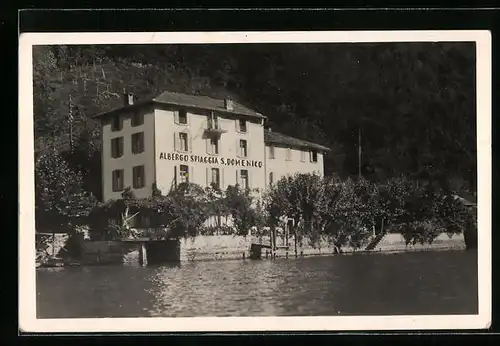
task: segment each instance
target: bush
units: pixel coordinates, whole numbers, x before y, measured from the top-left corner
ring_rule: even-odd
[[[321,178],[312,174],[298,174],[285,177],[276,183],[266,196],[266,209],[272,225],[282,226],[289,217],[295,221],[290,234],[296,234],[299,242],[305,235],[314,247],[323,236],[338,247],[348,245],[356,249],[365,246],[372,238],[374,228],[377,234],[397,231],[401,232],[407,244],[432,243],[437,236],[443,232],[451,234],[464,232],[470,212],[455,196],[452,191],[443,190],[428,184],[402,177],[393,178],[383,183],[375,183],[362,179],[353,179],[341,180],[337,177]]]

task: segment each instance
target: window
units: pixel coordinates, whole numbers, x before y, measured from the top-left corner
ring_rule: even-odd
[[[305,151],[301,150],[300,153],[300,158],[301,162],[305,162],[305,153],[306,155]]]
[[[246,120],[240,119],[239,122],[239,131],[242,132],[247,132],[247,125]]]
[[[189,167],[186,165],[180,165],[179,171],[180,173],[180,183],[188,183],[189,181]]]
[[[240,156],[245,157],[247,156],[247,141],[245,140],[240,140]]]
[[[179,133],[180,146],[180,150],[183,151],[188,151],[188,137],[187,133]]]
[[[114,170],[112,173],[112,188],[113,192],[118,192],[123,190],[124,188],[124,173],[123,169],[118,169],[120,170]]]
[[[311,162],[317,162],[318,160],[318,156],[316,151],[311,151],[310,154],[310,158]]]
[[[213,188],[218,189],[220,188],[220,172],[218,168],[212,168],[211,171],[211,178],[210,183]]]
[[[286,156],[286,160],[289,161],[292,159],[292,152],[290,148],[287,148]]]
[[[132,153],[136,154],[141,153],[144,151],[144,134],[143,132],[139,132],[139,133],[132,134],[132,139],[131,137],[132,143]]]
[[[140,165],[142,166],[137,166],[133,167],[133,188],[137,189],[142,188],[145,186],[144,167],[144,165]]]
[[[241,188],[246,189],[250,188],[249,187],[248,181],[249,183],[248,174],[248,170],[241,170],[240,173],[240,180],[239,184]]]
[[[113,116],[111,125],[112,131],[120,131],[122,128],[122,120],[119,114]]]
[[[219,144],[218,146],[219,140],[216,138],[212,138],[208,141],[210,141],[209,149],[209,153],[212,154],[218,154],[219,152]]]
[[[122,156],[123,156],[123,137],[116,137],[118,138],[113,138],[111,141],[111,154],[112,158],[118,158]]]
[[[143,114],[138,112],[134,112],[131,119],[131,126],[134,127],[142,125],[144,122],[144,118]]]
[[[185,110],[180,110],[178,113],[178,123],[181,124],[187,124],[187,111]]]
[[[274,148],[275,150],[274,146],[270,146],[269,149],[269,155],[270,159],[274,159],[275,157],[275,152]]]
[[[269,185],[272,185],[274,183],[274,179],[273,172],[270,172],[269,175]]]

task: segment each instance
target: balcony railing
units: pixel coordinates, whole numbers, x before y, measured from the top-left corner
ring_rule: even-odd
[[[224,129],[223,129],[218,122],[217,119],[211,119],[207,120],[207,126],[205,131],[208,133],[217,134],[219,135],[228,131]]]

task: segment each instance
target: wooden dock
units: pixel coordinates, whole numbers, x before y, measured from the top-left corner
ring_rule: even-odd
[[[270,244],[266,244],[252,243],[250,249],[250,258],[253,259],[257,260],[258,259],[262,259],[262,250],[265,249],[270,249],[271,251],[271,257],[272,259],[276,257],[276,250],[280,250],[280,249],[284,250],[288,253],[289,246],[285,245],[286,246],[274,246],[274,247]]]

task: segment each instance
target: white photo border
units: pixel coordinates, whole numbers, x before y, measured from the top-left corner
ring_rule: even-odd
[[[489,328],[491,321],[491,163],[491,113],[492,107],[491,32],[486,30],[447,30],[425,31],[287,31],[233,32],[158,32],[80,33],[21,33],[19,39],[19,229],[19,327],[22,332],[190,332],[302,331],[413,330],[435,330],[482,329]],[[145,317],[137,318],[98,318],[40,319],[36,318],[34,184],[33,87],[32,71],[33,67],[33,46],[38,45],[137,44],[202,44],[233,43],[370,43],[394,42],[476,42],[476,74],[478,222],[478,315],[358,316],[276,317],[218,317],[162,318]]]

